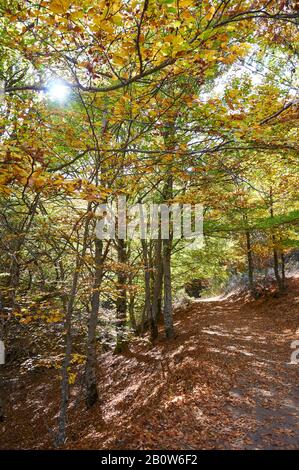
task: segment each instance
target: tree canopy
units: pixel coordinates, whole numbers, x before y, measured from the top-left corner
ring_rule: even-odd
[[[90,408],[98,399],[95,369],[98,348],[113,331],[115,352],[123,351],[132,336],[150,331],[152,342],[157,338],[159,319],[164,317],[166,338],[173,338],[173,300],[186,284],[196,278],[206,280],[210,292],[218,292],[233,273],[247,273],[252,294],[256,295],[256,276],[273,260],[273,269],[280,289],[284,288],[284,258],[298,243],[297,225],[299,218],[298,193],[298,3],[294,0],[87,0],[0,0],[0,137],[1,301],[8,316],[29,327],[37,322],[64,325],[65,353],[63,362],[60,424],[57,442],[64,443],[69,389],[75,379],[71,366],[77,361],[85,363],[86,404]],[[189,240],[170,238],[131,240],[114,239],[100,240],[94,235],[100,205],[119,196],[125,196],[130,204],[145,203],[203,204],[204,247],[191,250]],[[86,354],[77,356],[73,351],[72,334],[74,330],[84,333],[86,340]]]

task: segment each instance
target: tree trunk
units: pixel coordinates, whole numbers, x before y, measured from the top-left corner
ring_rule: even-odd
[[[165,335],[169,339],[174,336],[173,319],[172,298],[171,273],[171,240],[163,240],[163,260],[164,282],[164,309],[163,307]]]
[[[274,270],[275,276],[279,290],[280,291],[284,290],[283,289],[283,285],[282,280],[280,276],[279,269],[279,257],[277,248],[275,246],[276,242],[276,238],[275,235],[272,235],[273,251]]]
[[[252,253],[251,240],[250,231],[246,229],[246,244],[247,252],[248,270],[249,286],[251,294],[255,297],[256,295],[254,283],[254,269]]]
[[[127,278],[124,268],[120,267],[118,278],[119,294],[116,303],[116,319],[117,323],[116,327],[117,337],[115,349],[114,353],[116,354],[120,353],[124,351],[127,345],[127,341],[125,337],[126,317],[127,304],[126,297],[126,287],[125,285]],[[126,262],[126,247],[125,240],[119,238],[117,242],[118,256],[118,262],[124,265]]]
[[[61,394],[60,411],[58,421],[58,431],[55,442],[58,447],[64,444],[66,437],[67,415],[67,411],[69,399],[69,369],[71,364],[72,346],[72,320],[75,298],[76,296],[81,267],[83,262],[87,247],[87,242],[89,227],[89,217],[87,217],[84,228],[84,232],[82,246],[82,253],[77,252],[75,268],[73,276],[72,284],[66,308],[64,325],[65,335],[65,353],[61,371]],[[91,206],[90,202],[87,207],[87,214],[89,213]],[[78,246],[79,248],[79,241]]]
[[[132,293],[131,292],[129,299],[129,304],[128,308],[129,312],[129,319],[131,328],[133,331],[135,335],[137,335],[139,334],[139,330],[137,326],[136,320],[134,312],[135,300],[135,295]]]
[[[285,278],[286,280],[285,271],[285,257],[283,252],[281,250],[281,276],[283,288],[285,288]]]
[[[163,240],[163,265],[164,287],[164,306],[163,310],[165,334],[168,339],[172,338],[174,335],[173,320],[172,297],[171,274],[171,262],[172,240],[172,229],[170,226],[169,233],[169,238]],[[173,179],[171,174],[167,179],[164,189],[164,198],[167,200],[172,199],[172,193]]]
[[[273,254],[274,268],[274,272],[277,284],[280,291],[284,290],[283,289],[282,281],[279,272],[279,262],[278,251],[275,247],[276,240],[274,235],[272,236],[273,246]]]
[[[143,312],[141,324],[141,332],[143,333],[145,329],[150,322],[151,312],[151,277],[149,260],[148,251],[148,246],[145,240],[143,239],[141,240],[143,256],[144,272],[145,295],[144,307]]]
[[[283,284],[280,276],[279,269],[279,255],[277,247],[276,238],[275,234],[273,232],[272,234],[272,240],[273,252],[274,272],[275,276],[279,290],[280,291],[284,290],[283,289]],[[270,190],[270,215],[273,219],[274,216],[273,201],[273,196],[272,187]]]
[[[160,301],[162,289],[163,281],[163,271],[162,256],[161,252],[162,248],[161,231],[159,231],[159,236],[157,241],[156,239],[155,256],[155,272],[154,277],[153,298],[152,303],[150,323],[151,335],[151,341],[155,340],[158,336],[158,326],[157,326],[160,307]]]
[[[61,385],[61,400],[59,418],[59,427],[55,445],[60,446],[64,444],[66,437],[67,413],[69,398],[69,369],[71,361],[72,347],[72,337],[71,339],[73,309],[77,288],[79,276],[79,272],[80,262],[78,256],[73,277],[72,286],[68,301],[65,317],[64,325],[65,333],[65,353],[61,371],[61,376],[62,380]]]
[[[103,241],[96,238],[95,241],[95,271],[92,296],[91,301],[91,310],[89,320],[88,328],[87,351],[86,358],[85,379],[86,395],[85,399],[87,408],[92,407],[97,402],[98,398],[96,371],[97,354],[96,341],[96,331],[98,320],[100,301],[100,290],[103,274]]]

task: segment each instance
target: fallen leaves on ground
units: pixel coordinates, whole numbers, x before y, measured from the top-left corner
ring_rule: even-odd
[[[268,296],[255,301],[241,295],[195,302],[176,312],[175,318],[176,338],[171,341],[161,340],[152,346],[143,338],[134,340],[126,354],[116,355],[108,352],[98,357],[98,371],[100,402],[89,411],[85,411],[81,367],[72,394],[69,410],[68,438],[65,448],[78,449],[241,449],[294,449],[299,447],[299,422],[298,365],[290,364],[291,342],[299,337],[299,278],[289,279],[287,291],[281,296]],[[18,376],[18,370],[7,370],[4,377],[8,395],[5,420],[0,429],[0,448],[52,448],[56,429],[59,406],[59,380],[56,370],[32,370]]]

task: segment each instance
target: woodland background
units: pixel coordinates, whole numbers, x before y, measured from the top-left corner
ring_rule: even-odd
[[[1,338],[6,346],[6,363],[1,380],[1,410],[4,446],[15,446],[18,438],[7,434],[7,415],[16,416],[23,414],[10,403],[7,392],[15,379],[21,387],[37,385],[33,370],[42,372],[40,388],[47,387],[47,371],[55,377],[53,424],[44,423],[45,446],[61,446],[71,438],[68,417],[76,393],[89,423],[95,416],[99,434],[104,427],[102,413],[113,391],[99,391],[108,380],[115,363],[120,372],[134,366],[133,349],[152,351],[159,347],[164,381],[172,348],[185,338],[197,344],[192,331],[203,332],[199,312],[188,327],[188,314],[181,313],[190,305],[190,297],[211,296],[238,291],[242,297],[232,298],[239,316],[248,300],[252,314],[278,312],[282,323],[287,317],[294,339],[296,319],[296,282],[287,278],[296,276],[298,263],[298,25],[299,10],[296,0],[243,0],[131,0],[58,0],[14,1],[0,0],[0,79],[2,83],[0,129],[0,231]],[[100,240],[95,237],[98,205],[120,195],[125,195],[129,203],[203,203],[205,247],[190,251],[188,240]],[[200,384],[212,363],[199,348],[197,359],[203,375],[193,379]],[[270,319],[259,327],[265,332],[275,324],[278,333],[285,325]],[[33,415],[30,405],[16,433],[31,433],[22,425]],[[213,304],[200,303],[200,312],[213,315]],[[155,377],[143,392],[143,398],[154,391]],[[150,446],[148,439],[138,443],[133,440],[122,445]],[[212,433],[208,441],[197,440],[192,446],[206,445],[213,440]],[[141,367],[131,377],[137,383]],[[268,307],[259,303],[270,298]],[[174,307],[182,309],[176,318]],[[35,446],[30,438],[25,446]]]

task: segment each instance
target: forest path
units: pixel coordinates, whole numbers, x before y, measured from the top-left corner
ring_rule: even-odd
[[[163,327],[160,325],[160,338],[153,346],[146,337],[134,339],[125,354],[115,355],[110,351],[98,356],[98,378],[100,402],[86,412],[82,384],[83,366],[78,368],[77,380],[72,388],[69,415],[67,449],[176,449],[181,450],[204,449],[299,449],[299,405],[298,380],[299,364],[290,364],[292,340],[299,339],[299,278],[288,280],[288,290],[281,296],[270,295],[257,301],[236,295],[225,298],[196,301],[176,311],[174,319],[176,335],[172,341],[163,340]],[[6,380],[8,395],[5,420],[0,427],[0,448],[51,448],[57,427],[60,393],[60,380],[56,369],[24,368],[8,369]]]
[[[211,318],[210,326],[202,330],[203,335],[207,335],[207,341],[211,344],[210,350],[216,354],[224,355],[228,363],[232,360],[232,356],[236,354],[240,356],[240,368],[235,377],[235,382],[228,395],[228,403],[226,407],[230,412],[234,421],[234,427],[240,426],[243,430],[240,436],[233,444],[232,448],[259,449],[276,449],[299,448],[299,389],[298,380],[299,364],[290,364],[291,343],[295,338],[299,339],[299,322],[297,329],[292,328],[292,321],[289,326],[283,317],[293,311],[287,313],[288,303],[284,306],[280,299],[245,305],[241,302],[233,302],[229,298],[218,301],[205,299],[204,305],[209,307],[204,314]],[[198,313],[202,311],[203,303],[198,301]],[[281,318],[277,316],[277,310],[278,305]]]
[[[108,353],[100,373],[105,374],[104,384],[108,380],[114,395],[112,399],[103,391],[107,406],[104,416],[111,424],[113,418],[123,420],[126,437],[117,432],[115,437],[111,438],[111,426],[104,445],[120,448],[179,449],[217,448],[228,449],[286,449],[299,448],[299,408],[298,379],[299,365],[290,364],[292,340],[299,339],[299,278],[289,280],[286,293],[278,297],[270,295],[257,301],[235,295],[224,298],[203,299],[195,302],[176,313],[175,318],[176,337],[171,343],[161,339],[154,347],[147,348],[144,343],[138,341],[124,357],[112,357]],[[108,375],[111,366],[115,373]]]

